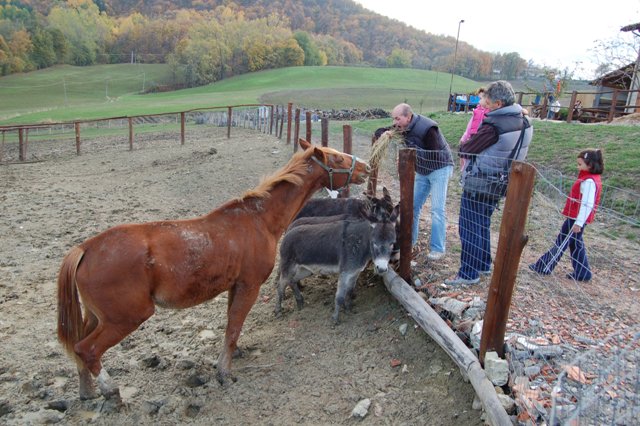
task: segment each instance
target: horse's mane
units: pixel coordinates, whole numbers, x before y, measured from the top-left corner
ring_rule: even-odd
[[[240,198],[240,200],[251,198],[266,198],[270,196],[270,192],[278,183],[287,182],[297,186],[302,185],[303,181],[302,177],[307,174],[307,165],[306,161],[313,155],[314,149],[308,149],[294,154],[290,161],[280,169],[269,176],[263,177],[259,185],[252,189],[245,192]]]

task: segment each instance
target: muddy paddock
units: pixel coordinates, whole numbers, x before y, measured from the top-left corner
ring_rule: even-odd
[[[320,277],[304,280],[305,307],[299,312],[288,290],[282,317],[274,318],[275,289],[274,274],[263,284],[258,301],[249,314],[239,341],[245,357],[234,360],[233,369],[239,380],[222,388],[215,379],[215,362],[221,348],[226,322],[226,294],[197,307],[184,310],[160,309],[136,331],[105,354],[103,363],[119,386],[126,406],[116,411],[102,399],[80,401],[75,365],[56,341],[56,276],[63,256],[74,245],[110,227],[121,223],[187,218],[204,214],[256,185],[261,177],[277,170],[290,159],[291,146],[274,137],[247,130],[234,130],[231,139],[226,139],[226,129],[189,130],[186,145],[180,145],[178,134],[140,134],[131,153],[125,137],[104,138],[84,141],[82,155],[76,156],[73,141],[30,142],[28,163],[17,163],[17,147],[5,145],[0,172],[0,233],[2,240],[0,252],[0,422],[4,424],[77,423],[108,424],[352,424],[481,425],[480,412],[471,409],[475,390],[463,380],[457,367],[388,293],[379,278],[365,271],[359,279],[354,311],[344,316],[342,323],[335,327],[330,320],[337,277]],[[364,420],[350,418],[353,408],[364,398],[372,402]],[[362,192],[363,188],[353,187],[352,194]]]

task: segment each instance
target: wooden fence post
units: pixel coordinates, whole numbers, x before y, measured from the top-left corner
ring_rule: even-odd
[[[567,123],[571,122],[573,118],[573,114],[577,97],[577,91],[574,90],[572,93],[567,116]]]
[[[278,134],[278,130],[279,114],[279,107],[276,105],[274,108],[274,126],[275,126],[273,131],[276,132],[271,134],[274,134],[277,138]]]
[[[545,119],[547,118],[548,106],[548,94],[544,94],[546,95],[543,98],[543,103],[541,113],[540,119]]]
[[[230,106],[228,107],[227,120],[227,138],[230,139],[231,132],[232,114],[232,107]]]
[[[74,122],[75,134],[76,152],[77,153],[75,154],[80,155],[81,151],[80,145],[81,147],[80,130],[80,123],[78,122]]]
[[[527,216],[532,195],[536,171],[532,165],[514,160],[509,177],[509,184],[504,207],[494,268],[490,285],[481,338],[479,358],[483,364],[486,352],[495,350],[500,357],[504,357],[504,336],[521,254],[528,239],[524,232]]]
[[[285,113],[284,106],[282,106],[281,111],[281,118],[279,132],[279,139],[282,139],[283,125],[284,125]],[[288,121],[288,116],[287,119]]]
[[[19,144],[19,161],[25,161],[26,153],[25,145],[24,140],[24,130],[25,129],[21,128],[18,130]]]
[[[406,281],[412,284],[411,274],[412,244],[411,238],[413,217],[413,191],[415,176],[416,150],[411,148],[399,149],[399,162],[398,162],[400,185],[400,234],[399,238],[400,246],[400,256],[399,275]]]
[[[180,124],[181,136],[180,141],[181,139],[181,145],[184,145],[185,141],[185,114],[186,113],[182,112],[180,114]]]
[[[133,149],[133,141],[134,137],[133,124],[133,118],[128,116],[129,141],[129,150],[132,151]]]
[[[312,143],[311,137],[312,135],[311,111],[307,111],[305,112],[306,130],[306,136],[308,143]]]
[[[619,93],[619,89],[614,89],[614,91],[612,95],[611,104],[607,119],[607,122],[611,122],[614,118],[615,112],[617,105],[617,100]]]
[[[273,135],[274,121],[274,105],[271,105],[270,108],[270,114],[269,133],[271,135]],[[277,127],[277,122],[276,125]]]
[[[2,134],[2,143],[0,153],[0,162],[1,160],[2,162],[5,149],[5,132],[3,129]]]
[[[321,145],[324,147],[328,147],[328,127],[329,123],[328,122],[328,118],[323,116],[321,119]]]
[[[295,118],[294,135],[293,152],[296,153],[298,149],[298,144],[300,125],[300,109],[296,107],[295,114]]]
[[[347,154],[352,154],[352,127],[349,125],[343,125],[343,152]],[[346,186],[342,188],[339,192],[339,198],[348,198],[350,195],[350,191],[348,183]],[[356,161],[353,158],[352,161]]]
[[[291,144],[291,140],[292,110],[292,103],[288,103],[287,112],[287,144]],[[298,143],[296,139],[295,144],[296,146]],[[294,152],[295,152],[297,148],[294,148]]]

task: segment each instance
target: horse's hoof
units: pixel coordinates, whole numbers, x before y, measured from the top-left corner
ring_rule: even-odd
[[[124,405],[121,398],[119,391],[116,391],[105,397],[105,401],[104,401],[100,410],[103,413],[114,413],[119,412]]]
[[[99,397],[100,396],[96,391],[95,389],[92,389],[88,391],[80,391],[79,396],[82,401],[95,399]]]
[[[224,387],[229,383],[229,380],[234,383],[237,381],[237,378],[230,373],[224,373],[220,371],[218,371],[216,375],[217,380],[223,388]]]

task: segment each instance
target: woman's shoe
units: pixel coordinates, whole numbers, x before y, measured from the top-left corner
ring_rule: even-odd
[[[459,276],[455,276],[454,278],[450,279],[445,279],[444,282],[445,284],[453,286],[464,285],[471,285],[479,283],[480,279],[481,278],[470,279],[466,279]]]

